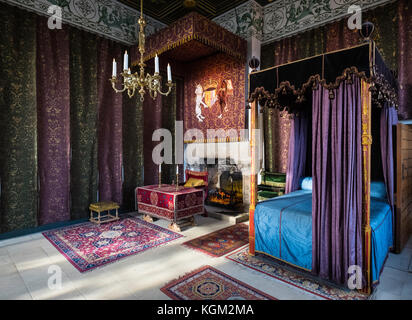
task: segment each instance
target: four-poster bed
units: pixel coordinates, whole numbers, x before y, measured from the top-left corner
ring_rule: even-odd
[[[393,245],[394,184],[392,127],[396,122],[397,95],[395,78],[385,64],[373,41],[347,49],[328,53],[251,73],[249,77],[249,101],[251,105],[251,129],[258,129],[258,104],[263,108],[276,108],[287,111],[292,117],[292,123],[287,174],[286,196],[257,203],[258,146],[253,134],[250,141],[252,161],[249,238],[249,252],[252,256],[257,252],[264,253],[313,273],[318,276],[342,284],[347,284],[349,266],[358,265],[362,271],[362,291],[370,294],[373,282],[377,281],[388,251]],[[373,168],[385,182],[383,194],[371,197],[371,149],[373,135],[371,121],[373,113],[380,113],[380,149],[383,161],[379,168]],[[313,180],[313,190],[300,190],[300,180],[309,175]],[[309,173],[305,161],[312,165]]]

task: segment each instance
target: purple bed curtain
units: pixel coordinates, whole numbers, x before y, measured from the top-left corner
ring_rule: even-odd
[[[292,126],[290,136],[289,150],[288,157],[287,169],[286,178],[286,186],[285,193],[289,193],[299,189],[299,183],[300,179],[304,176],[305,172],[306,161],[308,126],[308,117],[301,115],[303,116],[295,116],[292,122]]]
[[[118,70],[123,67],[122,51],[120,47],[109,40],[105,39],[99,39],[98,44],[98,73],[97,77],[98,87],[98,161],[99,183],[99,201],[113,201],[118,203],[122,203],[122,94],[117,93],[113,90],[109,80],[112,70],[112,62],[114,57],[119,65]]]
[[[352,84],[347,82],[341,83],[338,89],[334,90],[335,98],[329,99],[329,90],[319,86],[318,90],[313,90],[312,167],[313,176],[312,227],[312,272],[323,278],[342,284],[346,283],[348,276],[348,267],[354,265],[363,266],[362,223],[362,182],[361,117],[361,80],[355,76]]]
[[[381,151],[383,172],[386,188],[387,193],[388,201],[391,207],[393,219],[394,222],[394,170],[393,147],[393,136],[392,131],[393,125],[396,125],[398,120],[396,111],[387,101],[381,111],[380,124]]]
[[[69,67],[69,30],[66,25],[60,30],[50,30],[47,25],[47,19],[43,17],[38,17],[37,21],[37,93],[38,139],[39,207],[38,217],[40,225],[70,220],[69,196],[70,192],[70,92]]]

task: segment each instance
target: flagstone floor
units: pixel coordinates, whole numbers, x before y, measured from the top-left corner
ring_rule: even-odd
[[[180,246],[183,242],[228,226],[231,223],[210,218],[197,217],[197,226],[188,228],[181,233],[185,236],[164,246],[152,249],[123,259],[90,272],[80,273],[40,233],[0,241],[0,299],[170,299],[159,290],[166,283],[204,265],[210,265],[266,293],[279,299],[315,299],[316,297],[299,290],[292,288],[277,280],[255,272],[223,257],[213,258],[202,253]],[[390,254],[381,277],[381,282],[373,296],[374,299],[412,299],[412,236],[401,254]],[[61,289],[49,289],[49,282],[53,274],[48,272],[61,268],[62,284]],[[167,227],[167,221],[157,220],[156,224]],[[49,268],[56,265],[60,268]]]

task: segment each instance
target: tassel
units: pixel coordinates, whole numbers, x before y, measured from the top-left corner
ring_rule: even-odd
[[[330,90],[329,93],[329,99],[333,100],[335,97],[334,91],[332,90]]]
[[[350,73],[348,74],[347,83],[349,84],[353,84],[353,83]]]

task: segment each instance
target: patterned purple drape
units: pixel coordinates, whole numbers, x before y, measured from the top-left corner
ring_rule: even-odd
[[[153,133],[156,129],[162,128],[162,96],[158,96],[154,101],[149,95],[146,95],[143,105],[144,113],[144,119],[148,119],[144,123],[144,167],[144,184],[146,185],[157,184],[159,177],[158,170],[158,166],[153,161],[152,156],[152,152],[154,147],[160,143],[156,141],[152,141],[152,137]],[[163,171],[165,168],[163,165],[162,167]]]
[[[398,120],[396,110],[392,107],[391,107],[387,101],[381,111],[380,124],[380,141],[383,173],[387,192],[388,200],[392,210],[393,220],[394,222],[394,168],[393,145],[393,126],[397,124]]]
[[[412,42],[412,21],[411,17],[412,13],[412,7],[409,0],[400,0],[398,8],[398,26],[399,30],[398,41],[398,66],[399,74],[398,78],[399,84],[399,114],[402,119],[412,119],[412,52],[411,48]]]
[[[303,177],[305,173],[307,150],[308,124],[308,118],[304,116],[295,116],[292,121],[289,147],[288,158],[287,170],[286,175],[286,188],[285,193],[292,192],[299,189],[299,180]]]
[[[40,225],[57,222],[70,220],[69,198],[70,192],[70,111],[69,34],[67,25],[60,30],[50,30],[47,25],[47,18],[37,17],[37,36],[38,40],[37,45],[37,100],[38,122],[38,156],[39,190],[39,211],[38,216]]]
[[[343,83],[335,91],[335,99],[330,99],[328,90],[321,87],[313,91],[312,166],[313,175],[312,228],[312,271],[319,276],[342,284],[346,283],[348,267],[352,265],[363,266],[363,251],[361,227],[362,223],[362,177],[361,128],[361,83],[359,78],[354,78],[353,84]]]
[[[118,94],[113,90],[109,79],[111,75],[113,57],[118,63],[118,71],[123,68],[122,49],[117,45],[106,39],[99,39],[98,46],[98,75],[97,79],[98,85],[98,160],[99,182],[99,201],[113,201],[118,203],[122,203],[122,94]]]

